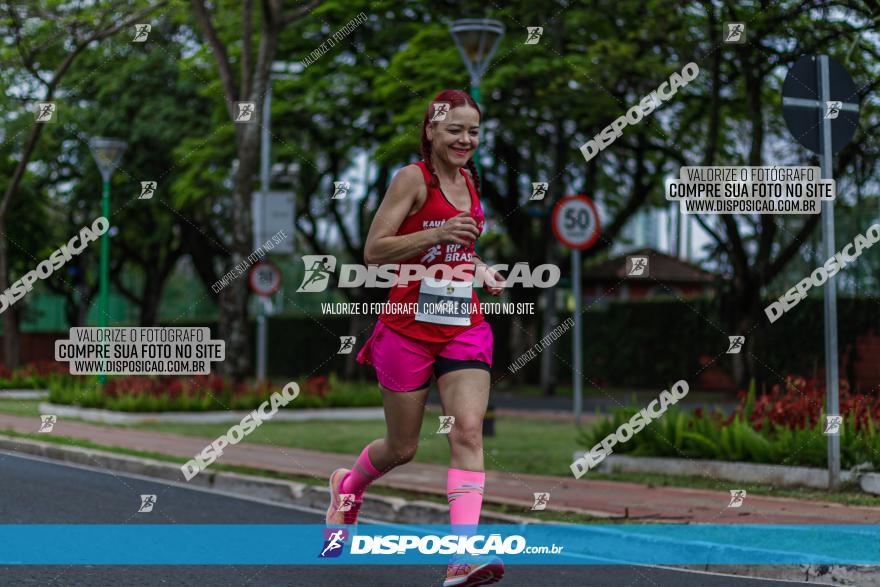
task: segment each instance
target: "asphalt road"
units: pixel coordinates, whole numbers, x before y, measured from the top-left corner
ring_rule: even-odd
[[[206,523],[249,524],[313,524],[322,522],[323,516],[318,513],[225,496],[142,478],[59,464],[0,452],[0,524],[96,524]],[[0,585],[116,586],[189,585],[201,587],[306,585],[342,587],[349,586],[442,586],[445,568],[429,566],[349,566],[327,567],[260,565],[188,566],[82,566],[60,565],[32,566],[0,565]],[[638,566],[530,566],[508,565],[502,586],[541,586],[686,587],[742,587],[780,585],[787,583]],[[157,494],[157,509],[149,515],[135,513],[141,494]],[[145,543],[131,548],[149,548]]]

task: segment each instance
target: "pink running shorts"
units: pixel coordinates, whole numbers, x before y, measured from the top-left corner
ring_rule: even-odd
[[[484,321],[460,334],[447,343],[421,341],[400,334],[379,320],[372,334],[359,353],[357,359],[359,363],[374,365],[380,385],[392,391],[405,392],[427,389],[433,374],[439,377],[451,371],[468,368],[490,370],[493,350],[493,334],[488,322]]]

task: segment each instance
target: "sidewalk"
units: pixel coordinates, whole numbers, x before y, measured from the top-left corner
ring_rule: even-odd
[[[534,492],[550,492],[549,510],[574,511],[609,518],[627,518],[637,521],[696,523],[781,524],[880,524],[880,508],[847,506],[831,503],[748,495],[741,508],[727,508],[730,498],[729,491],[659,487],[620,482],[602,481],[491,471],[487,473],[485,501],[523,507],[519,515],[529,515]],[[323,484],[331,471],[339,467],[351,467],[354,456],[243,442],[226,449],[220,460],[224,465],[236,465],[315,477]],[[157,453],[188,459],[202,450],[211,440],[174,434],[116,428],[59,420],[51,434],[89,441],[99,444]],[[376,483],[381,486],[445,496],[447,467],[440,465],[411,463],[394,470]],[[0,414],[0,429],[33,434],[39,427],[39,418]],[[552,458],[568,458],[567,454]],[[736,489],[732,482],[729,489]]]

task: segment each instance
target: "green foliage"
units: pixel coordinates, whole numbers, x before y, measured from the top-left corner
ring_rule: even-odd
[[[58,378],[49,382],[47,387],[49,392],[48,398],[50,403],[77,405],[84,407],[103,407],[103,399],[97,377],[71,377],[69,378]]]
[[[700,416],[671,407],[667,412],[624,443],[613,445],[613,453],[637,456],[649,456],[777,464],[796,466],[825,467],[827,462],[827,438],[823,433],[824,416],[814,425],[799,429],[765,423],[759,430],[754,429],[744,416],[736,415],[727,420],[718,415]],[[841,451],[842,465],[847,468],[866,462],[880,469],[880,440],[875,423],[871,419],[865,428],[857,432],[854,419],[847,418],[841,432]],[[580,444],[588,449],[598,444],[636,413],[635,408],[621,408],[614,411],[612,417],[604,420],[591,429],[582,431],[578,439]]]
[[[55,249],[47,241],[46,228],[49,224],[49,199],[44,191],[40,190],[35,177],[26,173],[19,188],[18,197],[12,201],[8,217],[15,221],[6,223],[5,229],[9,252],[11,283],[33,269]],[[13,143],[2,141],[0,145],[0,197],[7,190],[10,179],[16,164]],[[16,136],[24,130],[17,123],[6,128],[6,132]]]
[[[65,375],[56,373],[45,373],[31,372],[26,369],[18,369],[10,373],[5,373],[0,379],[0,389],[42,390],[47,389],[52,382],[58,379],[69,377]]]

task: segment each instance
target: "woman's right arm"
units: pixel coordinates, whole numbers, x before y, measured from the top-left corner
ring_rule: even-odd
[[[463,213],[448,221],[441,227],[427,229],[406,235],[396,236],[397,231],[421,194],[426,194],[426,188],[420,169],[415,165],[410,165],[403,168],[394,178],[373,219],[366,241],[364,251],[364,260],[366,264],[381,264],[396,263],[412,257],[436,244],[450,242],[465,244],[468,238],[472,240],[479,236],[474,220]]]

